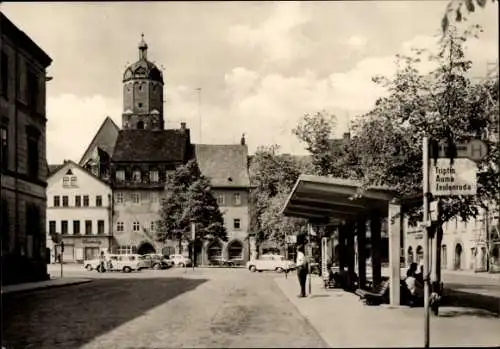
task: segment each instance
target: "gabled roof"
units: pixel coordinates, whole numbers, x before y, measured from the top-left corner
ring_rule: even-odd
[[[112,156],[117,138],[120,130],[113,120],[108,116],[107,116],[84,153],[79,163],[80,165],[84,165],[88,160],[91,156],[95,148],[97,147],[109,154],[109,156]]]
[[[109,183],[106,182],[97,176],[96,176],[86,169],[75,162],[71,160],[65,160],[63,164],[57,165],[49,165],[52,166],[57,166],[59,167],[49,174],[48,179],[53,176],[59,172],[63,170],[65,170],[68,165],[72,165],[81,170],[90,176],[109,187]]]
[[[112,162],[184,162],[187,158],[190,143],[189,130],[175,129],[159,130],[155,131],[147,130],[121,130],[117,139],[112,157]]]
[[[56,172],[65,165],[64,163],[62,164],[49,164],[48,167],[48,174],[47,176],[49,177],[54,173]]]
[[[202,174],[210,178],[212,187],[249,187],[250,183],[248,171],[248,149],[246,145],[221,145],[195,144],[195,157]]]

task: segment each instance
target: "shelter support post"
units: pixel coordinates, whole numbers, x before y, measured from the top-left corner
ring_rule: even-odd
[[[346,234],[347,234],[346,238],[347,248],[346,247],[347,255],[347,265],[349,276],[354,275],[355,271],[355,254],[354,241],[355,225],[353,221],[348,221],[346,225]]]
[[[373,212],[370,218],[371,245],[372,272],[373,283],[377,285],[381,283],[381,246],[381,221],[380,216],[378,212]]]
[[[338,254],[339,266],[339,270],[342,271],[347,267],[346,248],[346,228],[345,224],[343,224],[339,227],[338,242],[338,249],[337,247]]]
[[[366,284],[366,220],[363,218],[359,218],[356,223],[357,235],[357,247],[358,263],[358,267],[359,287],[364,288]]]
[[[400,272],[401,239],[402,224],[401,207],[398,203],[392,202],[389,205],[388,225],[389,245],[389,258],[390,280],[390,305],[400,305],[400,281],[401,277]]]

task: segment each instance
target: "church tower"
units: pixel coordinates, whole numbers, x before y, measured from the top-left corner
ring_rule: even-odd
[[[122,130],[133,129],[164,130],[163,102],[163,85],[164,85],[162,72],[158,69],[154,63],[148,61],[147,56],[148,45],[144,40],[144,35],[141,35],[141,41],[138,46],[139,52],[139,60],[126,68],[123,77],[123,101]]]

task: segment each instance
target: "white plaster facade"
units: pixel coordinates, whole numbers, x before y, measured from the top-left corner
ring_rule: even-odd
[[[51,262],[56,261],[56,257],[60,254],[60,247],[55,245],[51,237],[54,233],[60,235],[64,244],[63,262],[79,262],[99,255],[101,251],[109,252],[112,244],[112,231],[110,226],[112,213],[112,192],[110,186],[85,170],[77,164],[68,160],[60,169],[50,175],[47,188],[47,246],[51,251]]]
[[[443,237],[441,247],[441,268],[444,270],[452,270],[475,271],[475,272],[486,271],[488,258],[487,247],[487,224],[484,212],[480,210],[480,215],[475,219],[473,219],[468,222],[462,222],[460,218],[455,218],[443,225]],[[404,226],[404,250],[406,263],[408,264],[413,261],[419,263],[423,257],[423,234],[418,227],[413,227],[408,225],[408,221],[406,218]],[[490,215],[488,224],[491,232],[491,227],[498,224],[498,213]]]

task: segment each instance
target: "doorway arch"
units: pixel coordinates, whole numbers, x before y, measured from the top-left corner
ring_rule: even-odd
[[[462,269],[462,265],[463,251],[462,245],[459,243],[457,243],[455,249],[455,253],[454,268],[455,270],[459,270]]]
[[[156,253],[156,251],[152,244],[145,242],[140,245],[137,251],[137,253],[142,255],[147,254],[152,254]]]
[[[220,259],[222,258],[222,247],[221,243],[217,240],[215,240],[210,243],[207,248],[207,255],[208,261]]]
[[[228,255],[228,259],[231,260],[242,260],[243,258],[243,245],[241,241],[237,240],[234,240],[229,243],[227,247]]]

